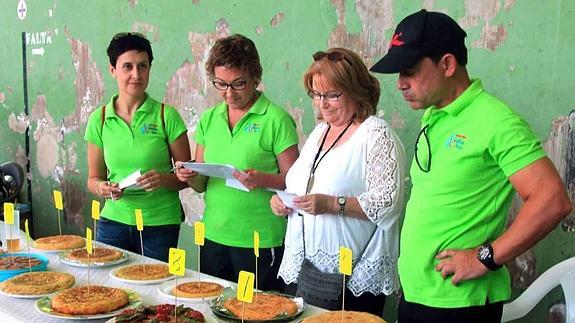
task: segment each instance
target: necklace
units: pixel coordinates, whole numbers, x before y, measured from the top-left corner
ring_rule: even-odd
[[[331,125],[328,125],[327,131],[315,156],[310,172],[307,183],[306,190],[306,194],[310,193],[312,186],[313,188],[315,172],[319,164],[327,154],[335,145],[345,133],[353,122],[353,118],[341,133],[340,133],[332,144],[323,155],[319,158],[321,152],[325,143],[327,136],[331,128]]]

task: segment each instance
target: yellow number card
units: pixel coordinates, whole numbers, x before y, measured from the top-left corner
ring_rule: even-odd
[[[240,271],[238,280],[237,299],[244,302],[252,303],[253,299],[254,289],[254,283],[255,277],[254,273],[249,272],[245,271]]]
[[[135,210],[136,220],[137,230],[139,231],[143,231],[143,217],[141,209],[137,209]]]
[[[100,202],[93,199],[91,209],[92,218],[95,220],[99,220],[100,218]]]
[[[256,231],[254,231],[254,253],[256,257],[259,257],[259,244],[260,240],[259,237],[259,233]]]
[[[4,203],[3,207],[4,209],[4,219],[7,225],[8,224],[14,224],[14,204],[12,203]]]
[[[348,276],[352,274],[352,253],[351,249],[343,247],[340,247],[339,262],[339,268],[340,272]]]
[[[92,231],[90,228],[86,228],[86,247],[87,253],[91,255],[93,253],[92,240]]]
[[[60,191],[54,190],[53,193],[54,200],[55,206],[58,210],[63,210],[63,203],[62,194]]]
[[[183,276],[185,273],[185,261],[186,259],[185,250],[181,249],[173,248],[169,248],[169,262],[168,260],[169,267],[169,273],[174,275]]]
[[[29,235],[29,230],[28,219],[26,219],[25,222],[25,231],[27,239],[27,241],[31,240],[30,233]]]
[[[194,225],[194,238],[195,244],[199,246],[203,246],[204,245],[205,233],[205,226],[203,222],[195,222]]]

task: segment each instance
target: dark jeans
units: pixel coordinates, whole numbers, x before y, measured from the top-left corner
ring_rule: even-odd
[[[96,237],[97,241],[139,254],[141,254],[140,234],[136,227],[103,218],[97,223],[97,232]],[[144,249],[144,255],[164,262],[168,262],[169,252],[169,248],[177,248],[180,227],[177,225],[163,225],[161,226],[145,226],[142,232],[142,237]]]
[[[256,259],[252,248],[242,248],[223,245],[207,239],[206,238],[200,252],[200,258],[201,272],[237,283],[240,270],[247,271],[255,273],[255,265]],[[283,247],[265,248],[259,248],[258,269],[258,281],[257,288],[264,291],[273,290],[283,292],[285,286],[281,280],[277,278],[277,275],[284,251]]]
[[[358,311],[367,312],[373,314],[377,316],[382,317],[386,299],[386,294],[375,295],[369,292],[365,292],[358,296],[354,296],[354,295],[350,290],[346,288],[345,291],[345,311]],[[285,290],[287,294],[294,295],[295,297],[297,290],[297,283],[293,283],[286,286]],[[341,305],[338,309],[341,310]]]
[[[441,308],[431,307],[415,303],[408,302],[402,297],[399,303],[398,312],[398,323],[497,323],[501,322],[503,306],[503,302],[498,302],[481,306],[474,306],[458,308]]]

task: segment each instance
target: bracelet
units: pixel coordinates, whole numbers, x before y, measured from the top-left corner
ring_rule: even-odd
[[[98,182],[97,182],[96,186],[96,190],[99,195],[102,196],[103,196],[103,195],[100,190],[99,187],[100,184],[104,182],[100,181]]]

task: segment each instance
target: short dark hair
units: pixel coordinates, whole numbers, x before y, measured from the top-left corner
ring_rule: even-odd
[[[118,57],[124,53],[131,50],[136,50],[139,52],[146,52],[148,55],[150,66],[153,60],[153,55],[151,46],[150,42],[143,34],[135,32],[122,32],[113,36],[112,40],[110,42],[107,49],[107,55],[108,55],[110,64],[115,67],[117,62]]]
[[[235,34],[228,37],[219,39],[216,42],[212,47],[207,61],[205,66],[207,72],[212,79],[215,75],[214,69],[218,66],[224,66],[228,68],[236,68],[247,71],[250,75],[252,77],[259,81],[262,75],[262,67],[260,61],[258,52],[253,41],[246,37],[240,34]]]

